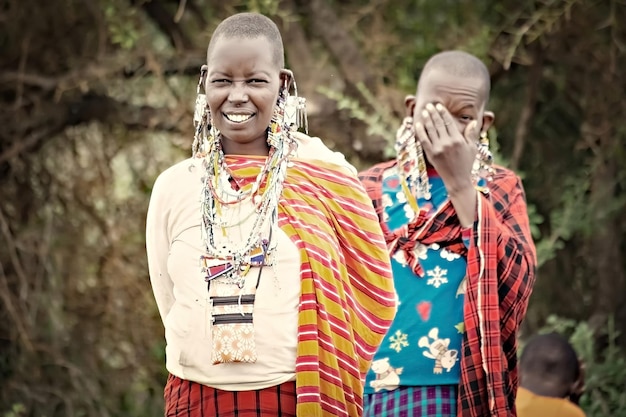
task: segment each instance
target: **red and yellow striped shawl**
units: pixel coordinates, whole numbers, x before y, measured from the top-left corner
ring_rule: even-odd
[[[294,160],[288,170],[279,207],[279,225],[297,246],[301,257],[300,275],[302,287],[298,324],[298,341],[296,366],[297,412],[298,416],[339,416],[352,417],[361,416],[364,378],[374,354],[390,325],[395,313],[395,296],[389,257],[377,215],[360,181],[343,167],[318,161]],[[254,181],[265,158],[244,157],[228,157],[227,162],[237,180]]]

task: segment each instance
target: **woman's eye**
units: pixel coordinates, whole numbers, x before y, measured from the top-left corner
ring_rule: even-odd
[[[211,81],[212,84],[221,84],[230,83],[230,80],[226,79],[216,79]]]
[[[459,119],[463,121],[468,122],[473,120],[473,117],[468,115],[463,115],[459,116]]]
[[[252,84],[267,83],[267,80],[261,79],[251,79],[247,81],[249,82],[248,83]]]

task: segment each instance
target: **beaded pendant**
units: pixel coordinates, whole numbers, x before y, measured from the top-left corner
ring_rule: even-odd
[[[223,263],[209,265],[210,261],[216,259],[205,255],[201,255],[201,271],[205,276],[205,281],[209,282],[214,279],[221,277],[236,283],[241,287],[242,283],[241,276],[246,274],[251,267],[272,266],[266,260],[269,250],[269,240],[263,239],[260,243],[253,248],[243,259],[239,259],[235,256],[225,258]]]

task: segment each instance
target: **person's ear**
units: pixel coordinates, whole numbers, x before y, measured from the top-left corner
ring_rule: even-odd
[[[492,125],[495,119],[495,116],[493,112],[489,111],[485,111],[483,114],[481,132],[487,132],[488,130]]]
[[[413,95],[409,95],[405,97],[405,117],[413,117],[414,111],[415,111],[416,101],[416,97]]]
[[[207,90],[208,76],[207,78],[208,71],[208,67],[206,64],[201,66],[200,75],[198,86],[198,93],[200,93],[202,88],[202,91],[203,89],[205,94]]]
[[[294,75],[292,71],[288,69],[282,69],[280,70],[280,74],[279,76],[281,81],[281,85],[283,86],[288,90],[290,89],[292,84],[294,81]]]

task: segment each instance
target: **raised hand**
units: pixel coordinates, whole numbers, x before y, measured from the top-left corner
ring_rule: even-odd
[[[441,104],[435,105],[428,103],[418,118],[415,127],[416,135],[422,146],[428,160],[443,180],[449,193],[454,193],[468,187],[472,187],[471,171],[477,152],[476,141],[478,137],[477,121],[472,121],[465,127],[464,131],[460,131],[457,123],[447,109]]]
[[[471,170],[477,154],[478,123],[476,120],[472,121],[462,130],[447,109],[439,103],[435,105],[429,103],[422,112],[420,121],[415,123],[416,138],[420,142],[428,160],[442,179],[462,227],[468,227],[473,224],[476,214],[476,203],[477,195],[472,183]]]

